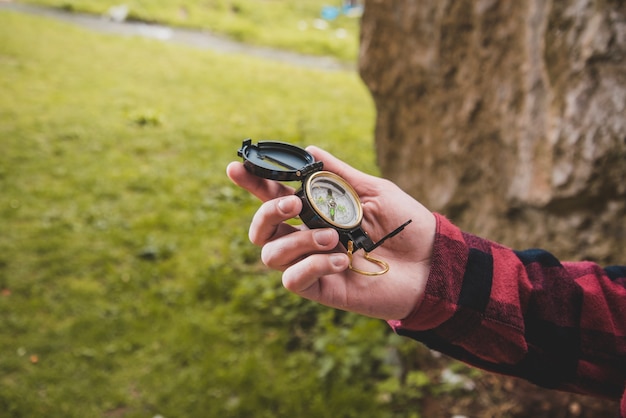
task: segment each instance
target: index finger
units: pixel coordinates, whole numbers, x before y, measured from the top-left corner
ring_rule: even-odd
[[[269,180],[253,175],[247,171],[241,162],[231,162],[227,167],[226,171],[229,178],[237,185],[247,190],[262,201],[265,202],[278,197],[293,195],[295,191],[292,187],[287,186],[277,181]]]

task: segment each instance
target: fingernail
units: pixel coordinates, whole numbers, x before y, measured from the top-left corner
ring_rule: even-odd
[[[346,265],[346,259],[345,255],[341,254],[333,254],[329,256],[331,264],[335,267],[345,269]]]
[[[280,200],[279,200],[278,204],[278,208],[284,213],[288,213],[292,210],[293,206],[293,200],[288,197]]]
[[[334,232],[332,230],[324,229],[322,230],[318,230],[314,232],[314,238],[317,243],[322,246],[326,246],[326,245],[330,244],[334,236]]]

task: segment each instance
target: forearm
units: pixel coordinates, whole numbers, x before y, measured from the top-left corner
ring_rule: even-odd
[[[433,250],[432,264],[424,298],[419,308],[402,321],[389,322],[397,332],[422,341],[433,348],[481,368],[525,378],[542,386],[617,397],[621,396],[626,370],[626,297],[624,268],[602,269],[592,263],[561,263],[549,253],[539,250],[516,252],[497,244],[462,232],[442,217],[438,216],[437,233]]]

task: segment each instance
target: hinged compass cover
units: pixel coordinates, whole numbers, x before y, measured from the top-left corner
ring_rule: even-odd
[[[313,156],[304,149],[288,143],[273,141],[259,141],[256,145],[252,143],[251,139],[244,140],[241,148],[238,152],[238,156],[243,158],[245,168],[254,175],[268,179],[280,181],[291,181],[302,180],[311,173],[322,170],[323,166],[323,162],[316,162]]]

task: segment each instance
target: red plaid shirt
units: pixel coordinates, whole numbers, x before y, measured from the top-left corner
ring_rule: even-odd
[[[405,320],[389,322],[397,333],[423,342],[431,348],[478,367],[495,372],[524,378],[540,386],[621,400],[621,416],[626,418],[626,266],[601,267],[591,262],[562,263],[549,253],[542,250],[515,251],[490,241],[462,232],[442,216],[437,215],[437,229],[432,259],[432,266],[423,301]]]

